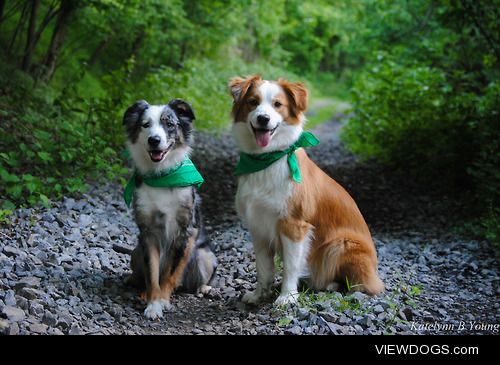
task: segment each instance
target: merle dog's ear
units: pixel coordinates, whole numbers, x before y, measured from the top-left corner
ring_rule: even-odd
[[[182,118],[187,118],[191,122],[196,119],[192,108],[191,105],[184,101],[180,99],[175,99],[171,101],[170,101],[168,105],[175,112],[179,118],[184,117]]]
[[[130,125],[128,126],[134,125],[140,120],[145,110],[149,108],[149,103],[144,100],[139,100],[129,107],[126,111],[123,118],[123,124],[126,125]]]

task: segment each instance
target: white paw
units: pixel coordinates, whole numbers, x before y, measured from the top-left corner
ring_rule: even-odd
[[[200,288],[200,292],[204,295],[208,294],[212,288],[211,286],[206,285],[202,285]]]
[[[169,300],[162,299],[161,302],[160,300],[163,309],[167,311],[171,311],[173,310],[173,306]]]
[[[159,318],[163,318],[163,314],[162,312],[163,306],[161,301],[159,299],[148,304],[144,312],[144,315],[148,318],[152,320],[154,320]]]
[[[296,304],[298,301],[299,294],[296,292],[294,293],[281,294],[275,301],[274,304],[280,306],[290,304]]]
[[[255,290],[246,292],[242,298],[242,302],[249,304],[255,304],[259,303],[262,297],[261,292],[262,291],[257,289]]]

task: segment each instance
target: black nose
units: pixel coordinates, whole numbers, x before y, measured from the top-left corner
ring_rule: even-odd
[[[270,116],[266,114],[262,114],[258,116],[257,117],[257,121],[260,126],[265,127],[266,127],[270,120]]]
[[[158,136],[152,136],[148,138],[148,142],[150,146],[155,147],[159,145],[161,141],[161,138]]]

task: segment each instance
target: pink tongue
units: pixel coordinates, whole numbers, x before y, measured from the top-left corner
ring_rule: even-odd
[[[162,154],[162,152],[154,152],[150,155],[152,155],[152,159],[155,161],[157,161],[161,160]]]
[[[270,131],[255,131],[255,133],[256,143],[261,147],[265,147],[269,144],[271,135]]]

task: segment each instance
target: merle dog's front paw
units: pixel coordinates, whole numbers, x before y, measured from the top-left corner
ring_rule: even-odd
[[[161,301],[160,300],[156,300],[148,304],[144,312],[144,315],[148,318],[152,320],[163,318],[163,307],[164,307]]]
[[[259,289],[258,291],[257,289],[252,291],[248,291],[243,295],[242,300],[242,302],[249,304],[255,304],[259,303],[262,297],[262,296]]]

